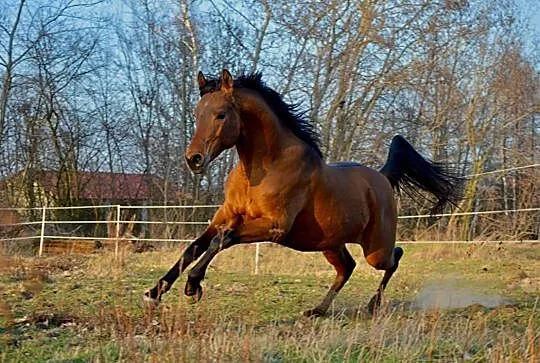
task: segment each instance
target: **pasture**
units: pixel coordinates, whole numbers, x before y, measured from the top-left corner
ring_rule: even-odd
[[[326,317],[309,319],[302,316],[303,311],[314,306],[326,292],[334,277],[334,270],[319,253],[298,253],[281,247],[266,245],[261,246],[260,272],[254,275],[254,246],[236,246],[217,256],[203,284],[203,298],[197,305],[190,304],[183,295],[185,276],[178,282],[155,311],[140,306],[141,294],[166,271],[178,256],[178,250],[163,250],[138,254],[126,253],[116,262],[111,251],[88,255],[59,255],[42,257],[3,257],[1,262],[0,355],[2,361],[252,361],[278,362],[299,361],[311,362],[346,361],[495,361],[536,362],[539,357],[539,325],[540,250],[535,244],[404,245],[405,253],[401,267],[387,289],[382,310],[374,317],[366,313],[365,306],[377,287],[381,275],[366,264],[359,249],[353,246],[352,254],[359,263],[351,279],[335,301]]]

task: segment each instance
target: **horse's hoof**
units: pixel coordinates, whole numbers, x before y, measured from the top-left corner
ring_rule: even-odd
[[[142,297],[141,304],[143,308],[156,309],[160,302],[159,299],[153,298],[151,297],[151,293],[150,291],[146,291],[144,295]]]
[[[306,317],[320,317],[324,316],[326,312],[321,309],[317,308],[312,308],[314,309],[310,309],[304,312],[303,315]]]
[[[199,302],[202,297],[202,288],[199,284],[197,285],[193,285],[189,283],[186,286],[185,290],[185,294],[188,298],[188,302],[194,304]]]
[[[375,314],[380,307],[381,303],[381,297],[379,294],[375,294],[370,300],[367,306],[367,308],[368,312],[372,315]]]

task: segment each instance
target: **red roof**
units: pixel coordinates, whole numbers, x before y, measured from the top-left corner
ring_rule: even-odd
[[[145,201],[151,198],[157,200],[164,198],[164,193],[165,179],[152,175],[78,171],[78,172],[68,173],[69,177],[67,183],[71,191],[71,197],[75,199],[84,200],[120,200]],[[37,171],[35,175],[36,182],[44,189],[51,194],[58,195],[58,189],[64,183],[59,183],[58,177],[59,173],[55,171]],[[178,189],[174,184],[169,183],[168,188],[168,199],[177,199],[180,197]]]

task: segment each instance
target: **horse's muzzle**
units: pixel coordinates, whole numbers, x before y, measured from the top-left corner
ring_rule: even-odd
[[[199,174],[203,173],[206,167],[207,161],[206,163],[206,158],[200,153],[195,153],[190,155],[186,155],[186,161],[189,167],[195,174]]]

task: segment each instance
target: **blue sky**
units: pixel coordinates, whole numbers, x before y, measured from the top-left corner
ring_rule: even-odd
[[[540,53],[540,0],[517,0],[516,2],[518,5],[524,18],[529,24],[531,33],[527,40],[528,46],[531,47],[531,51],[538,53]],[[540,61],[536,62],[540,64]]]
[[[540,32],[540,0],[518,0],[517,2],[520,6],[524,12],[524,14],[529,20],[531,24],[534,27],[537,37]]]
[[[523,16],[523,20],[528,24],[530,33],[525,40],[525,53],[532,59],[537,61],[533,61],[535,69],[540,72],[540,0],[515,0]]]

